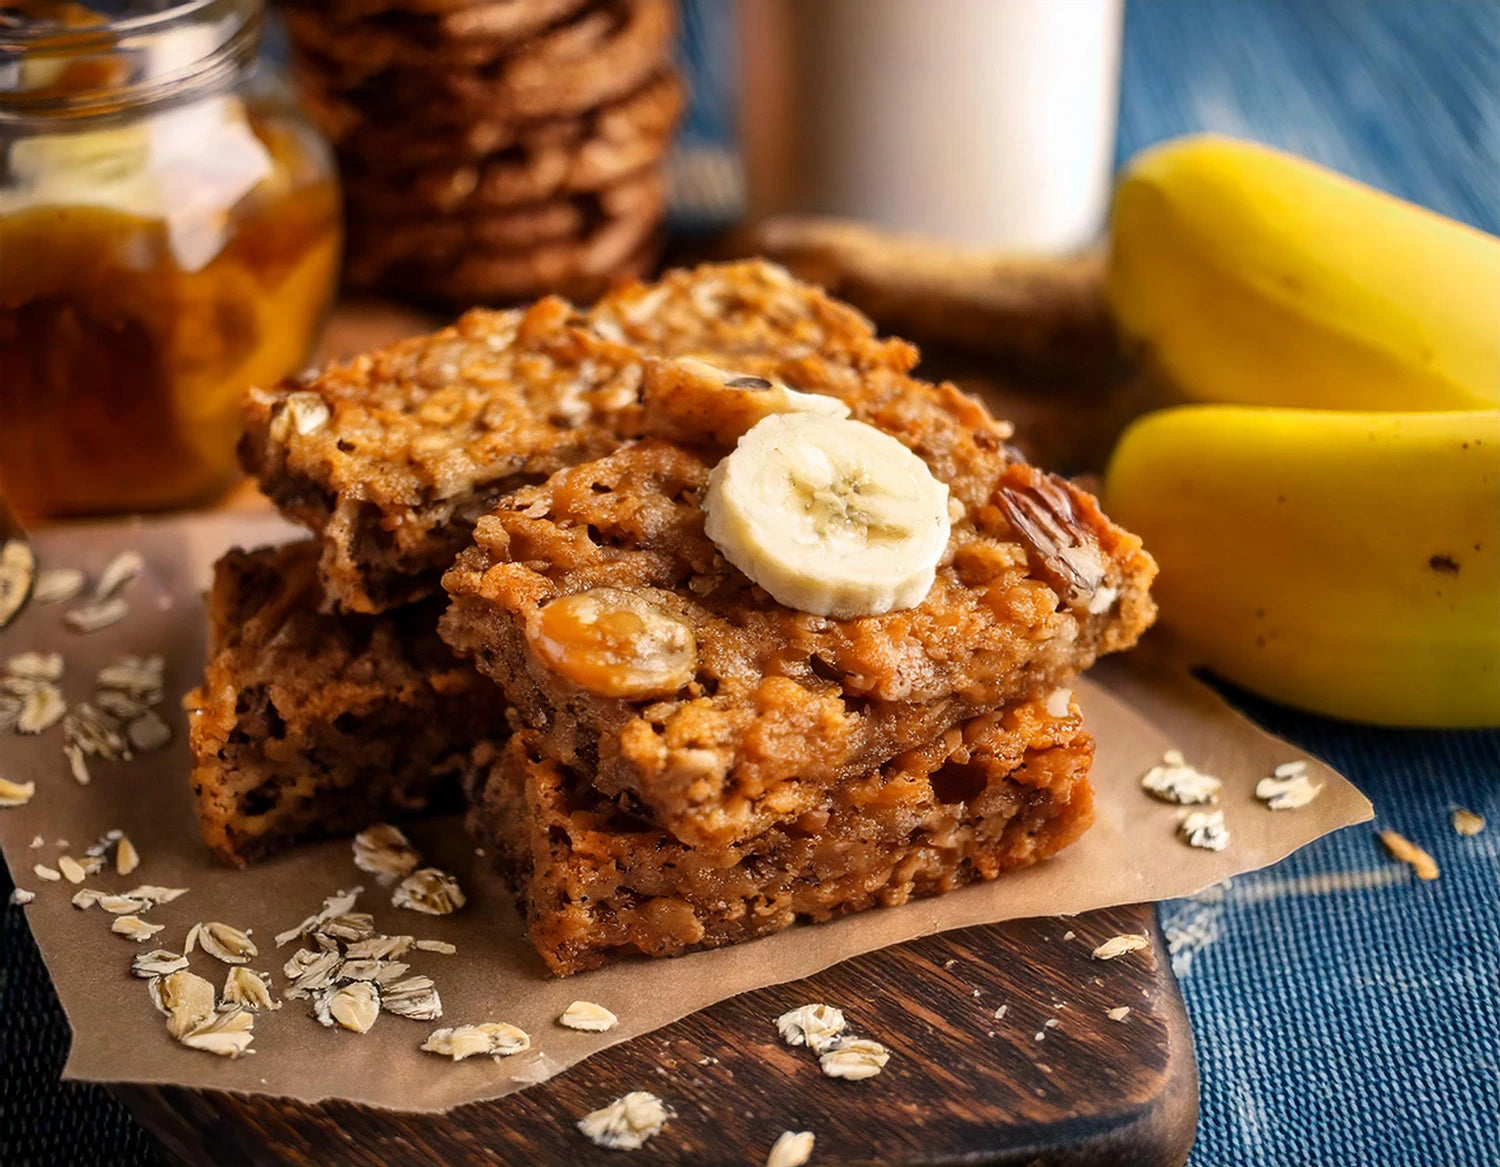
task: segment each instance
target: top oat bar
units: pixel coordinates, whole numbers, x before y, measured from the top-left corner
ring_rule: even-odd
[[[474,541],[443,579],[453,601],[440,622],[440,635],[498,683],[554,759],[591,775],[594,787],[691,846],[718,848],[804,815],[830,786],[912,749],[978,712],[1045,696],[1105,653],[1130,647],[1155,615],[1148,588],[1157,568],[1136,537],[1110,523],[1086,492],[1022,462],[1011,462],[986,481],[962,483],[964,493],[990,492],[987,502],[960,510],[932,588],[915,608],[843,621],[782,607],[723,558],[705,533],[701,502],[716,455],[649,437],[510,495],[478,523]]]
[[[641,433],[642,361],[651,355],[698,356],[744,372],[835,395],[849,402],[856,416],[902,438],[970,505],[982,505],[986,480],[1004,463],[1009,428],[952,386],[928,384],[908,376],[918,353],[905,341],[877,338],[865,317],[767,262],[748,261],[670,272],[655,284],[629,283],[608,294],[586,314],[553,297],[522,311],[472,311],[454,325],[247,396],[241,459],[282,512],[321,535],[321,577],[326,591],[347,611],[378,612],[430,595],[481,515],[515,487],[540,482],[557,469],[600,456]]]

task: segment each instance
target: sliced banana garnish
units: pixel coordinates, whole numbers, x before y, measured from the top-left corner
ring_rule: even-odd
[[[647,360],[642,387],[646,433],[684,443],[730,447],[756,424],[772,414],[809,413],[833,417],[848,417],[849,409],[839,398],[795,390],[784,384],[760,376],[726,369],[696,357]]]
[[[704,500],[706,532],[726,558],[783,605],[816,614],[846,619],[879,614],[919,604],[929,591],[950,534],[947,486],[935,479],[926,464],[896,439],[865,423],[808,413],[784,413],[760,420],[713,470]]]

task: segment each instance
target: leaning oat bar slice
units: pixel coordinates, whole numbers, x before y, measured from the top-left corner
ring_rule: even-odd
[[[1007,703],[1045,697],[1103,653],[1133,644],[1155,613],[1147,591],[1156,568],[1135,538],[1107,521],[1087,493],[1022,463],[1007,465],[990,484],[990,501],[957,516],[931,589],[916,607],[843,621],[783,607],[726,560],[705,533],[701,503],[711,468],[704,455],[651,439],[513,494],[478,523],[475,542],[444,579],[453,600],[439,627],[444,639],[499,683],[551,757],[591,777],[598,790],[692,846],[721,846],[795,819],[820,804],[825,789],[929,741],[956,722]]]
[[[437,579],[466,541],[474,520],[508,490],[611,448],[631,429],[640,374],[637,351],[599,339],[565,301],[550,297],[523,311],[472,311],[446,330],[406,341],[247,397],[241,459],[281,511],[321,536],[321,575],[328,593],[346,610],[378,613],[437,591]]]
[[[500,750],[479,747],[470,831],[509,877],[527,922],[528,935],[554,974],[566,975],[631,955],[666,956],[739,942],[790,926],[934,894],[1047,858],[1078,838],[1093,820],[1092,793],[1087,777],[1094,746],[1073,706],[1056,717],[1037,701],[973,720],[879,769],[833,786],[800,818],[719,850],[694,849],[618,807],[565,767],[544,757],[535,736],[524,730]]]
[[[318,551],[312,541],[282,547],[230,552],[218,562],[209,598],[210,654],[202,686],[191,698],[190,735],[194,761],[192,781],[203,838],[219,859],[241,865],[297,840],[358,830],[374,821],[457,805],[460,763],[477,740],[504,731],[503,702],[494,686],[453,655],[434,633],[439,606],[432,602],[380,617],[327,613],[315,569]]]

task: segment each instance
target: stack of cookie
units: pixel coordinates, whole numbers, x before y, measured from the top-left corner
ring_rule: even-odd
[[[333,142],[341,165],[347,209],[347,278],[351,285],[425,299],[458,303],[517,301],[553,291],[586,302],[617,280],[644,271],[655,258],[665,199],[664,159],[684,103],[684,88],[669,63],[676,18],[672,0],[283,0],[281,8],[292,43],[292,74],[305,105]]]

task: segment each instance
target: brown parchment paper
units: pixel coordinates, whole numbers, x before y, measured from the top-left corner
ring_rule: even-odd
[[[118,626],[90,635],[71,634],[60,623],[66,605],[31,607],[0,637],[0,656],[31,649],[64,651],[68,702],[89,698],[97,669],[119,654],[159,652],[167,656],[167,713],[176,736],[170,749],[118,764],[95,763],[93,784],[80,788],[67,773],[59,726],[38,737],[0,736],[0,773],[38,786],[29,805],[0,812],[0,845],[17,885],[37,893],[25,912],[72,1025],[73,1043],[65,1074],[76,1079],[168,1084],[277,1094],[307,1101],[338,1098],[389,1108],[432,1111],[508,1093],[551,1076],[615,1042],[628,1040],[739,992],[803,977],[842,959],[937,931],[1025,916],[1075,914],[1106,906],[1176,897],[1275,861],[1329,831],[1371,818],[1371,806],[1344,778],[1315,762],[1310,773],[1326,787],[1319,799],[1297,811],[1271,812],[1253,799],[1252,788],[1276,764],[1302,756],[1293,747],[1257,729],[1156,654],[1137,654],[1100,672],[1112,689],[1082,681],[1078,692],[1097,747],[1098,822],[1082,841],[1051,862],[943,897],[786,932],[741,946],[664,961],[635,961],[560,981],[550,979],[522,936],[507,894],[464,837],[457,818],[421,823],[410,832],[428,860],[457,874],[470,899],[463,911],[438,919],[391,907],[389,890],[354,868],[347,840],[309,846],[239,873],[215,865],[197,838],[186,780],[189,763],[179,696],[195,684],[203,657],[202,592],[213,560],[228,545],[281,541],[296,533],[269,515],[221,515],[50,529],[35,540],[41,564],[97,570],[119,549],[137,548],[149,566],[127,591],[132,614]],[[364,886],[360,909],[373,911],[381,931],[451,941],[457,955],[414,952],[404,959],[437,982],[444,1010],[440,1023],[383,1015],[367,1035],[320,1027],[298,1000],[256,1018],[254,1055],[233,1061],[182,1048],[169,1038],[142,981],[127,974],[136,945],[109,931],[110,915],[71,907],[74,884],[40,882],[31,866],[83,848],[112,827],[123,829],[141,850],[141,867],[123,878],[107,868],[84,885],[117,892],[144,883],[189,887],[190,893],[145,915],[168,927],[146,946],[179,950],[192,923],[213,919],[251,930],[262,951],[249,967],[273,973],[279,997],[282,965],[296,944],[277,950],[272,937],[310,914],[336,889]],[[1219,854],[1186,847],[1173,836],[1180,809],[1153,800],[1138,789],[1139,776],[1172,745],[1225,780],[1221,800],[1234,842]],[[532,1051],[497,1063],[480,1057],[454,1065],[417,1048],[434,1027],[489,1020],[514,1022],[533,1035]],[[555,1025],[557,1014],[578,998],[600,1002],[620,1015],[620,1026],[608,1034],[578,1033]],[[192,955],[193,970],[221,986],[228,968],[199,951]]]

